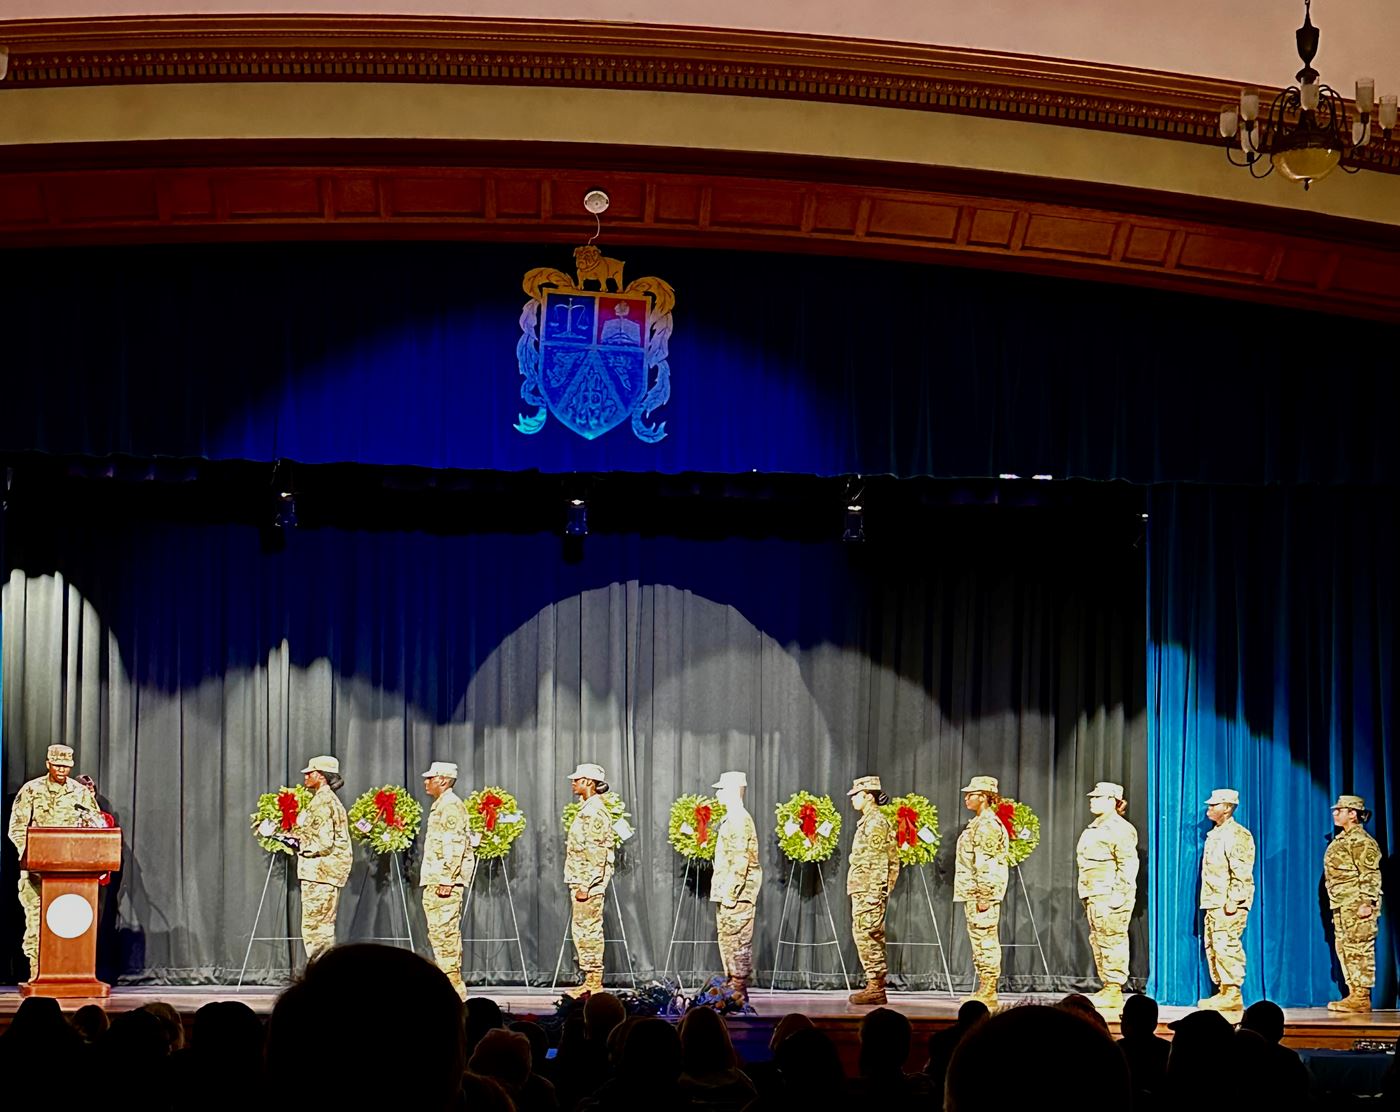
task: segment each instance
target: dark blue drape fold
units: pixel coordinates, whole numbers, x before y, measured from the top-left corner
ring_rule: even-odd
[[[1396,845],[1395,706],[1397,601],[1394,572],[1400,557],[1400,503],[1388,492],[1312,489],[1244,489],[1171,486],[1151,492],[1149,571],[1149,833],[1154,872],[1150,924],[1155,950],[1150,990],[1166,1002],[1185,1005],[1210,992],[1197,907],[1200,856],[1206,830],[1203,801],[1214,787],[1235,787],[1242,795],[1238,819],[1255,833],[1257,898],[1246,932],[1247,998],[1264,996],[1286,1005],[1318,1005],[1337,994],[1340,977],[1331,950],[1330,921],[1321,887],[1322,856],[1332,829],[1329,808],[1340,792],[1361,794],[1375,813],[1369,828],[1387,852]],[[1378,942],[1378,998],[1394,999],[1396,934],[1385,914]],[[1392,873],[1388,893],[1400,891]]]

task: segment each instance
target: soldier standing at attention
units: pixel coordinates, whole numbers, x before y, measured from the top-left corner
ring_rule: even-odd
[[[968,1000],[979,1000],[990,1009],[998,1006],[997,985],[1001,968],[1001,949],[999,941],[1000,908],[1009,881],[1010,843],[1008,831],[996,814],[1000,800],[998,779],[988,776],[974,776],[962,790],[965,807],[975,814],[959,836],[955,852],[954,902],[964,902],[967,927],[979,988]]]
[[[1076,852],[1078,868],[1078,893],[1083,902],[1088,922],[1091,947],[1103,989],[1090,998],[1095,1006],[1113,1012],[1121,1011],[1129,964],[1128,929],[1135,903],[1138,868],[1138,836],[1135,828],[1122,817],[1123,787],[1114,783],[1100,781],[1089,795],[1090,811],[1096,816],[1078,840]]]
[[[727,982],[747,1003],[749,982],[752,975],[752,945],[757,897],[763,880],[755,823],[743,804],[747,782],[743,771],[726,771],[714,785],[719,803],[726,808],[717,832],[710,898],[716,905],[717,936]]]
[[[847,894],[851,897],[853,935],[867,981],[865,988],[848,996],[851,1004],[887,1004],[886,985],[885,919],[888,899],[900,869],[896,834],[888,819],[879,808],[890,801],[877,775],[856,778],[848,796],[860,816],[852,844],[847,879]]]
[[[578,964],[584,976],[583,985],[566,993],[573,996],[602,991],[604,947],[603,915],[605,891],[613,873],[615,861],[614,834],[602,796],[609,790],[604,771],[598,764],[581,763],[569,777],[573,793],[581,799],[582,803],[567,832],[564,877],[571,894],[572,930]]]
[[[1254,893],[1253,869],[1256,851],[1252,834],[1232,818],[1240,800],[1238,792],[1231,789],[1215,789],[1206,802],[1206,817],[1216,825],[1207,835],[1203,855],[1200,906],[1205,911],[1204,942],[1211,979],[1219,987],[1215,995],[1199,1001],[1199,1008],[1243,1014],[1241,990],[1245,977],[1246,959],[1242,939]]]
[[[1381,905],[1381,855],[1378,843],[1362,826],[1371,817],[1361,796],[1341,795],[1332,810],[1332,823],[1342,831],[1333,837],[1324,855],[1324,881],[1333,918],[1335,950],[1349,990],[1345,999],[1329,1002],[1328,1009],[1336,1011],[1367,1012],[1371,1010],[1370,992],[1375,980],[1375,949]]]
[[[302,935],[309,963],[335,945],[337,908],[340,891],[348,881],[353,858],[346,810],[335,794],[343,785],[338,759],[332,756],[316,756],[302,769],[305,786],[314,793],[310,802],[297,818],[295,843],[298,855],[297,873],[302,892]]]
[[[27,844],[27,827],[100,827],[105,825],[93,795],[70,777],[74,761],[73,749],[67,745],[55,744],[48,747],[46,757],[46,775],[26,782],[15,796],[8,828],[8,837],[16,847],[22,866]],[[29,980],[38,976],[38,949],[41,896],[37,875],[21,868],[18,878],[18,892],[25,922],[22,950],[29,963]]]
[[[463,1000],[468,996],[462,973],[462,952],[461,919],[466,886],[470,885],[477,862],[471,846],[467,807],[453,790],[458,776],[458,765],[448,762],[434,762],[423,775],[426,791],[434,800],[430,808],[420,871],[420,883],[428,936],[436,961]]]

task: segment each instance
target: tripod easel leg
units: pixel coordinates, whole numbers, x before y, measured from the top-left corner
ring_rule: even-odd
[[[920,866],[919,871],[932,926],[934,930],[936,942],[945,975],[945,981],[950,999],[956,999],[956,995],[953,989],[949,964],[946,951],[932,901],[925,868]]]
[[[842,973],[844,982],[849,993],[851,987],[849,976],[845,963],[839,936],[836,929],[820,863],[816,863],[819,886],[821,889]]]
[[[405,925],[405,932],[410,950],[416,950],[413,938],[404,876],[399,859],[401,854],[393,853],[393,865],[398,885]]]
[[[1015,870],[1023,898],[1031,924],[1036,947],[1039,953],[1045,975],[1049,978],[1050,972],[1031,904],[1021,871],[1018,864]]]
[[[517,916],[510,885],[509,874],[504,858],[499,860],[506,890],[507,900],[520,959],[522,975],[522,984],[528,986],[529,982],[529,975],[525,960],[523,948],[523,942],[520,935]]]
[[[277,859],[283,855],[276,853],[270,853],[267,873],[258,906],[238,980],[237,987],[242,985],[250,958],[252,946],[257,937],[256,933],[259,925],[272,875]]]
[[[776,991],[776,980],[780,969],[782,948],[785,943],[783,932],[785,927],[788,904],[793,888],[793,878],[798,864],[794,860],[790,867],[788,882],[785,890],[783,907],[780,919],[777,947],[775,955],[773,974],[770,985],[770,992]]]

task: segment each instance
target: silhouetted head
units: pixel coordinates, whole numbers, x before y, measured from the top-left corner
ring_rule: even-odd
[[[332,948],[310,965],[302,979],[283,992],[274,1009],[268,1033],[267,1082],[269,1092],[295,1093],[305,1088],[310,1070],[315,1073],[317,1103],[333,1106],[385,1107],[402,1103],[404,1080],[397,1070],[364,1068],[365,1063],[392,1061],[413,1063],[414,1102],[431,1109],[444,1109],[459,1101],[464,1064],[462,1003],[448,978],[436,965],[405,949],[375,944],[354,944]],[[367,1007],[391,1005],[391,1020],[368,1022]]]

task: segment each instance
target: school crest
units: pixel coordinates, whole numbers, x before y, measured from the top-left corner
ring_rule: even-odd
[[[651,444],[665,437],[665,421],[650,422],[651,415],[670,399],[669,342],[675,296],[671,286],[657,277],[644,277],[623,286],[623,262],[605,257],[592,244],[575,249],[576,274],[572,276],[552,268],[537,268],[526,273],[522,285],[528,296],[520,318],[522,335],[516,346],[522,399],[537,410],[531,415],[520,414],[514,427],[524,435],[543,430],[550,414],[576,433],[591,441],[628,420],[636,437]],[[584,288],[594,282],[598,289]]]

